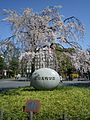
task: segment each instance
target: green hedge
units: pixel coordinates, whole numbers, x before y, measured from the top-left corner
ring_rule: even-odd
[[[40,112],[35,114],[33,120],[59,120],[62,114],[65,113],[66,113],[68,118],[68,116],[72,116],[72,117],[78,114],[80,120],[88,120],[90,115],[90,88],[86,88],[72,87],[61,87],[61,88],[50,91],[39,91],[32,88],[26,87],[24,88],[20,88],[12,90],[10,90],[6,92],[2,92],[0,95],[0,107],[3,111],[4,109],[4,120],[27,120],[28,113],[23,112],[23,107],[25,104],[27,100],[32,99],[36,99],[40,100],[41,104],[41,108]]]
[[[79,74],[77,73],[73,73],[72,75],[71,73],[72,79],[80,77],[79,76]]]

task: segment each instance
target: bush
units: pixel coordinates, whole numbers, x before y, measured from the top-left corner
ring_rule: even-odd
[[[34,116],[33,120],[59,120],[63,113],[65,113],[69,116],[74,116],[78,114],[79,118],[82,120],[87,120],[86,117],[90,115],[90,90],[89,88],[85,88],[69,87],[61,87],[61,88],[50,91],[41,90],[41,91],[36,90],[32,88],[26,87],[24,88],[20,88],[1,93],[0,96],[0,108],[4,110],[4,120],[27,120],[28,114],[24,112],[23,111],[23,107],[26,103],[27,100],[32,99],[36,99],[40,100],[41,104],[41,108],[40,113],[36,113]]]
[[[72,75],[71,73],[72,79],[80,77],[79,76],[79,74],[77,73],[73,73]]]

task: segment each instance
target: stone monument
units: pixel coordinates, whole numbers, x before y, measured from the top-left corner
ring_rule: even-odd
[[[60,80],[60,77],[58,73],[54,70],[50,68],[40,68],[42,69],[35,70],[32,75],[31,80],[31,86],[32,86],[37,89],[52,89],[56,88],[59,84]]]

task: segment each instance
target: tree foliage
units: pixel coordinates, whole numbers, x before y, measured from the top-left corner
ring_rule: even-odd
[[[5,10],[6,14],[7,14],[7,18],[5,20],[9,22],[12,26],[13,35],[16,36],[18,41],[20,41],[23,47],[23,49],[28,50],[36,51],[34,50],[38,47],[39,47],[46,42],[53,42],[53,40],[58,39],[60,44],[65,43],[70,45],[74,47],[75,48],[79,47],[79,46],[75,40],[81,38],[83,36],[84,32],[84,28],[82,24],[78,19],[73,16],[65,19],[63,21],[63,18],[61,14],[60,13],[60,7],[49,7],[43,10],[43,11],[39,13],[34,13],[31,8],[27,8],[23,11],[22,15],[16,12],[17,11],[9,10]]]
[[[9,68],[8,68],[11,73],[10,77],[11,76],[14,76],[19,73],[19,63],[18,59],[14,58],[10,61],[9,66]]]
[[[4,59],[0,54],[0,70],[1,72],[4,68]]]
[[[30,8],[26,8],[21,15],[20,13],[19,13],[13,10],[4,10],[7,17],[3,20],[8,22],[11,24],[12,36],[6,39],[6,43],[13,39],[14,37],[15,39],[15,43],[19,43],[15,45],[22,51],[20,52],[28,52],[26,53],[32,52],[32,56],[31,54],[27,59],[31,59],[32,62],[35,55],[35,54],[39,48],[42,48],[43,46],[48,44],[49,47],[51,45],[49,44],[53,43],[60,44],[58,45],[62,47],[60,48],[64,48],[65,43],[66,44],[70,46],[76,50],[80,50],[81,48],[79,44],[78,45],[78,40],[80,40],[84,35],[84,27],[80,20],[73,16],[69,17],[65,19],[64,18],[61,14],[60,11],[60,6],[51,7],[53,6],[46,8],[40,12],[38,13],[32,12],[34,11]],[[72,56],[69,49],[68,48],[68,52],[66,51],[64,51],[65,54],[69,56]],[[71,58],[73,57],[69,57]]]
[[[65,53],[68,52],[71,54],[76,51],[72,48],[67,48],[63,49],[58,46],[56,48],[56,53],[58,61],[59,69],[59,71],[62,76],[67,77],[64,75],[68,75],[72,73],[73,71],[74,73],[75,68],[73,64],[72,63],[71,58]]]

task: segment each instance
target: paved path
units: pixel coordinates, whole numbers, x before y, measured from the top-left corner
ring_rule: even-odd
[[[25,86],[30,86],[30,81],[22,80],[11,80],[7,79],[9,80],[0,80],[0,91],[7,89],[14,88],[22,87]],[[62,81],[64,82],[60,82],[60,85],[59,83],[58,87],[63,86],[73,86],[86,87],[90,87],[90,81]]]
[[[4,89],[12,88],[16,88],[26,86],[30,86],[30,81],[22,81],[8,80],[0,80],[0,91]]]
[[[90,81],[82,80],[84,81],[64,81],[59,84],[59,86],[71,86],[84,87],[90,87]]]

